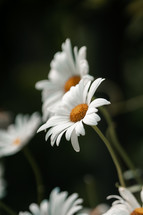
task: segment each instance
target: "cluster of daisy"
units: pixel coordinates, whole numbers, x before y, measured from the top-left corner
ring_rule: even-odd
[[[91,126],[97,125],[100,120],[98,113],[97,115],[98,109],[97,108],[101,106],[110,104],[110,102],[103,98],[93,99],[94,94],[97,89],[101,83],[105,79],[99,78],[94,81],[94,78],[88,74],[89,70],[88,63],[86,59],[86,47],[82,47],[78,51],[76,46],[72,54],[71,42],[68,38],[62,46],[62,51],[55,54],[53,61],[51,63],[51,69],[48,75],[48,80],[39,81],[36,85],[36,88],[42,90],[42,100],[43,120],[47,121],[40,127],[38,131],[46,130],[46,129],[50,128],[46,134],[46,141],[51,135],[51,143],[52,147],[56,142],[57,147],[59,145],[61,138],[64,133],[67,140],[71,140],[72,145],[75,151],[80,151],[78,140],[78,136],[85,135],[84,123]]]
[[[36,112],[30,116],[28,115],[18,114],[15,119],[15,123],[8,126],[7,129],[0,129],[0,158],[14,154],[20,151],[31,139],[37,132],[46,131],[45,139],[47,140],[50,136],[50,141],[52,146],[55,144],[59,146],[61,139],[64,134],[67,141],[71,141],[73,148],[76,152],[80,151],[78,139],[80,135],[85,135],[85,131],[84,124],[96,127],[101,118],[98,114],[98,108],[105,105],[109,105],[111,103],[103,98],[96,98],[95,93],[100,84],[105,80],[101,78],[94,79],[89,73],[89,66],[86,57],[86,47],[82,47],[78,50],[76,46],[72,51],[71,41],[68,38],[62,45],[62,51],[56,53],[51,63],[47,79],[36,83],[36,89],[41,90],[42,94],[42,117]],[[44,199],[39,205],[35,203],[30,204],[29,208],[30,212],[19,212],[19,215],[72,215],[78,212],[81,214],[87,214],[98,215],[102,214],[107,215],[143,215],[143,209],[129,190],[120,186],[119,191],[122,197],[116,196],[109,196],[117,199],[109,210],[108,209],[107,205],[100,205],[92,211],[85,212],[83,211],[79,212],[82,208],[82,199],[78,198],[78,194],[75,193],[69,196],[67,192],[60,192],[59,188],[52,189],[49,199],[50,200]],[[4,183],[3,184],[1,178],[3,171],[0,165],[0,197],[3,196],[5,188]],[[141,192],[141,200],[143,203],[143,189]]]

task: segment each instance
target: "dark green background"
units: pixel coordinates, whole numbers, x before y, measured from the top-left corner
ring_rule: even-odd
[[[66,38],[70,38],[73,46],[87,46],[87,57],[90,68],[90,74],[96,77],[102,77],[107,79],[98,90],[98,95],[109,99],[112,104],[143,94],[143,3],[139,0],[135,1],[119,0],[111,0],[59,1],[50,1],[30,0],[12,1],[0,0],[0,69],[1,73],[0,80],[0,109],[10,111],[13,117],[19,113],[32,113],[36,111],[41,112],[41,93],[35,89],[34,85],[38,80],[46,79],[50,67],[50,63],[55,53],[61,50],[61,45]],[[63,138],[59,147],[51,147],[49,139],[46,144],[44,137],[44,132],[36,135],[29,144],[29,147],[39,164],[43,177],[45,188],[45,194],[44,198],[48,198],[50,192],[55,186],[59,186],[62,190],[67,190],[70,194],[74,192],[78,192],[80,197],[84,198],[84,206],[93,207],[97,204],[106,201],[106,196],[117,192],[115,185],[118,180],[114,165],[104,144],[97,136],[91,128],[86,126],[86,136],[79,138],[81,149],[81,153],[76,153],[72,148],[71,144]],[[3,200],[17,211],[26,210],[31,202],[36,202],[36,194],[34,177],[22,152],[20,152],[14,155],[4,158],[5,168],[5,177],[7,181],[7,195]],[[143,114],[143,109],[142,107],[130,112],[117,115],[113,117],[118,135],[122,145],[138,168],[143,168],[143,138],[142,134]],[[107,126],[103,116],[99,126],[104,133],[106,131]],[[112,110],[108,110],[113,114]],[[138,101],[139,104],[143,101]]]

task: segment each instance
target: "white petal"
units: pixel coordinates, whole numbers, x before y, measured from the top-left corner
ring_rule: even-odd
[[[89,104],[94,94],[98,87],[101,83],[101,82],[105,80],[106,79],[99,78],[95,80],[92,84],[89,91],[87,100],[87,104]]]
[[[88,90],[91,83],[91,81],[88,81],[85,86],[83,92],[83,103],[86,103],[87,95]]]
[[[78,197],[78,194],[74,193],[76,194],[72,194],[71,196],[67,197],[69,198],[65,201],[64,206],[62,212],[62,214],[67,214],[68,211],[77,197]]]
[[[97,109],[93,107],[91,107],[89,106],[87,111],[86,114],[87,115],[92,114],[98,112],[98,109]]]
[[[97,115],[97,114],[93,113],[89,115],[86,115],[83,120],[84,123],[88,125],[92,125],[90,126],[94,125],[97,125],[98,124],[98,120],[99,122],[101,118]]]
[[[76,123],[75,131],[77,135],[77,136],[82,135],[84,136],[85,135],[85,131],[82,121],[80,121]]]
[[[19,215],[33,215],[31,213],[27,212],[19,212]]]
[[[57,187],[54,189],[53,189],[50,195],[49,202],[49,214],[52,214],[50,215],[55,214],[52,212],[54,212],[56,205],[57,199],[59,196],[59,188]]]
[[[39,128],[37,132],[39,132],[45,130],[50,127],[55,126],[62,122],[65,123],[63,122],[67,122],[67,116],[52,116],[48,121]]]
[[[89,107],[95,107],[96,108],[101,106],[110,104],[110,102],[105,99],[102,98],[99,98],[95,99],[95,100],[91,102]]]
[[[143,186],[140,194],[142,203],[143,203]]]
[[[66,130],[63,130],[58,136],[56,141],[56,145],[59,146],[60,141],[63,135]]]
[[[64,215],[65,214],[66,215],[70,208],[73,207],[73,206],[75,203],[76,198],[77,200],[78,194],[75,193],[71,195],[71,197],[70,195],[66,201],[65,200],[63,211],[62,209],[62,214]]]
[[[41,215],[47,215],[48,213],[48,209],[49,203],[48,205],[48,200],[44,199],[40,204],[40,209]]]
[[[78,142],[78,138],[75,132],[75,130],[73,130],[71,137],[71,142],[73,147],[76,152],[79,152],[80,150],[79,143]]]
[[[84,46],[80,48],[79,51],[79,56],[80,60],[87,58],[86,57],[86,48],[87,50],[86,46]]]
[[[40,80],[42,81],[38,81],[35,85],[35,88],[39,90],[41,90],[45,88],[47,88],[47,87],[49,83],[49,81],[47,80]]]
[[[40,214],[40,210],[38,205],[36,203],[32,203],[29,207],[31,211],[34,215],[36,215]]]
[[[65,215],[72,215],[81,209],[82,209],[82,206],[80,205],[78,205],[73,207],[68,211],[69,212]]]
[[[111,209],[110,209],[105,213],[102,215],[130,215],[130,213],[125,206],[126,205],[119,205],[121,204],[113,206],[112,205]]]
[[[69,127],[66,132],[66,136],[65,134],[67,140],[69,141],[71,139],[71,135],[76,125],[75,123]]]
[[[53,214],[58,215],[56,214],[61,215],[63,215],[62,211],[64,206],[66,197],[67,197],[68,193],[65,191],[66,192],[62,192],[58,194],[56,198],[58,198],[54,200],[55,202],[55,211],[54,209]]]

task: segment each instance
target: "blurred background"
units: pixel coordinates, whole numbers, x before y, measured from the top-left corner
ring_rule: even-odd
[[[0,111],[7,111],[10,115],[10,122],[13,122],[16,114],[21,113],[32,113],[38,110],[41,114],[41,92],[35,89],[35,83],[40,80],[46,79],[50,68],[50,63],[55,53],[61,50],[61,45],[67,38],[71,38],[72,46],[87,46],[87,57],[90,68],[90,74],[95,77],[102,77],[107,80],[99,87],[98,94],[108,98],[112,104],[108,109],[113,118],[118,136],[121,143],[124,148],[128,153],[136,167],[142,169],[143,167],[143,67],[143,0],[85,0],[81,1],[71,0],[48,1],[32,0],[11,1],[5,0],[1,0],[0,3],[0,69],[1,73],[0,84]],[[76,192],[84,199],[84,206],[89,207],[93,207],[102,202],[106,202],[106,195],[118,193],[115,185],[118,180],[115,167],[109,154],[104,144],[90,127],[86,127],[86,135],[79,138],[81,149],[80,153],[75,152],[70,143],[63,138],[59,147],[51,147],[50,141],[45,142],[45,133],[36,134],[29,144],[29,147],[37,161],[41,170],[45,189],[44,198],[48,198],[49,194],[54,187],[59,186],[62,191],[67,190],[70,194]],[[3,200],[7,204],[17,211],[26,210],[31,202],[36,202],[36,188],[33,174],[29,165],[21,151],[15,155],[3,158],[2,160],[5,166],[5,178],[7,182],[7,194]],[[107,125],[101,114],[102,119],[98,127],[105,133]]]

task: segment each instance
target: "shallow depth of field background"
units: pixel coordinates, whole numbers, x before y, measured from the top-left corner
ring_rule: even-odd
[[[98,90],[97,95],[109,99],[113,105],[137,96],[138,100],[133,100],[132,105],[129,110],[133,109],[133,111],[126,112],[124,108],[117,115],[117,109],[110,107],[108,109],[112,115],[114,120],[119,139],[122,145],[129,154],[137,168],[143,169],[143,105],[143,97],[138,97],[143,94],[143,0],[105,0],[65,1],[67,0],[52,1],[28,0],[14,1],[0,0],[0,69],[1,73],[0,78],[0,109],[5,110],[10,112],[13,120],[16,114],[21,113],[32,113],[38,110],[41,114],[41,92],[35,89],[35,83],[40,80],[46,79],[50,68],[50,63],[55,53],[61,50],[61,45],[66,38],[70,38],[73,46],[87,46],[87,57],[90,68],[90,74],[96,77],[101,77],[106,78]],[[114,165],[106,148],[103,143],[94,132],[92,128],[86,126],[86,136],[79,138],[81,150],[78,154],[73,149],[70,142],[68,142],[63,138],[59,147],[51,147],[49,139],[46,143],[44,131],[38,134],[29,142],[29,147],[37,161],[41,170],[45,188],[45,198],[48,198],[49,194],[54,187],[59,186],[62,191],[66,190],[70,193],[78,192],[80,197],[84,198],[84,206],[93,207],[102,202],[106,202],[106,196],[117,192],[115,185],[118,180]],[[35,181],[30,167],[22,152],[2,159],[5,165],[5,177],[7,181],[7,194],[4,201],[17,211],[23,210],[28,210],[29,203],[36,202],[36,196]],[[102,115],[102,119],[98,127],[105,133],[107,125]],[[124,170],[127,167],[123,165]]]

